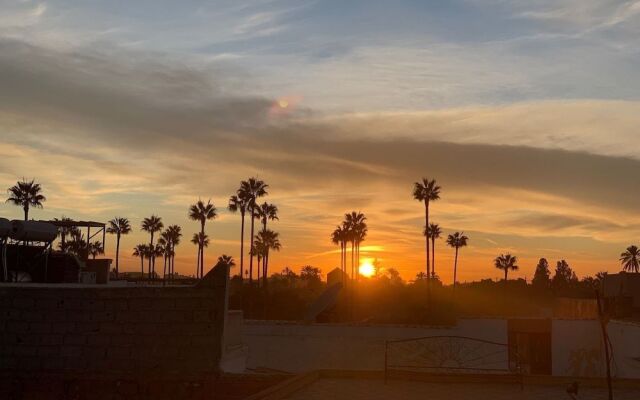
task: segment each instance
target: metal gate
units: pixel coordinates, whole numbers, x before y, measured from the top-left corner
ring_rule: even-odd
[[[389,341],[385,343],[385,381],[390,371],[424,372],[442,374],[486,374],[521,375],[521,367],[516,350],[507,344],[468,337],[458,336],[431,336],[426,337]]]

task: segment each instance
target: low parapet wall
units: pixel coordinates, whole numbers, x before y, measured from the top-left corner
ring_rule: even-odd
[[[218,372],[226,310],[227,267],[220,266],[213,269],[196,287],[148,287],[65,287],[29,285],[0,286],[0,328],[2,332],[0,350],[0,399],[39,389],[46,390],[40,398],[60,398],[60,391],[67,397],[72,392],[137,392],[121,394],[125,398],[136,398],[134,394],[150,393],[151,388],[163,387],[157,382],[169,382],[179,392],[166,390],[153,394],[153,398],[178,398],[180,392],[190,396],[209,385]],[[47,387],[42,388],[42,382],[48,382]]]

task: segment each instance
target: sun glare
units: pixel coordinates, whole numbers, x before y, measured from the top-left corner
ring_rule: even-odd
[[[289,102],[287,100],[283,99],[279,100],[278,101],[278,105],[279,107],[284,109],[288,107],[289,106]]]
[[[362,275],[366,277],[371,277],[376,274],[375,273],[375,268],[372,262],[372,260],[364,260],[361,265],[360,264],[359,271],[360,275]]]

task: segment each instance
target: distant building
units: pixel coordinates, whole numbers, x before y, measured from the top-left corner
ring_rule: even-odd
[[[609,304],[614,313],[615,317],[619,318],[640,320],[640,273],[630,273],[623,272],[616,274],[609,274],[605,276],[603,287],[604,296]]]

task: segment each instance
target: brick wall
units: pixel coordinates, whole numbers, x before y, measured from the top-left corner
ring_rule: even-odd
[[[99,394],[104,394],[105,398],[164,398],[194,398],[194,393],[208,391],[217,373],[220,358],[226,305],[227,267],[215,267],[196,287],[142,287],[128,288],[106,287],[49,287],[25,285],[0,286],[0,398],[21,398],[27,393],[45,391],[34,398],[95,398]]]

